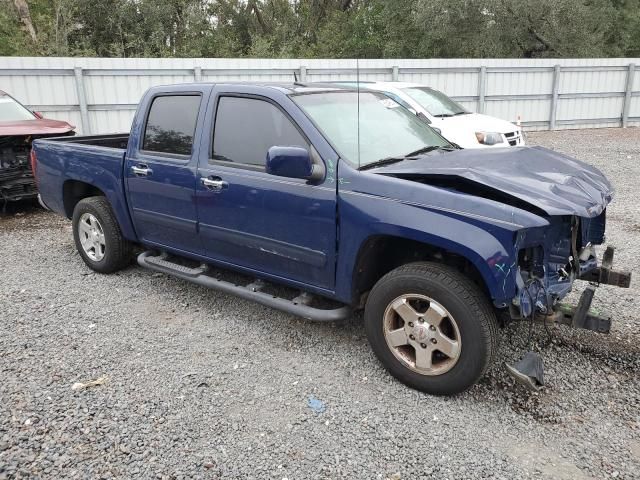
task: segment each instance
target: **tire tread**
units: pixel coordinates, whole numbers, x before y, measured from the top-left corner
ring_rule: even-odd
[[[380,293],[378,290],[383,289],[388,284],[404,277],[412,277],[419,276],[437,282],[463,302],[478,315],[478,323],[482,331],[487,353],[479,377],[484,376],[497,357],[499,343],[498,322],[492,305],[482,290],[467,277],[457,270],[447,265],[434,262],[413,262],[401,266],[384,275],[376,284],[371,291],[368,300]]]
[[[86,264],[92,269],[102,273],[112,273],[122,269],[130,263],[133,249],[133,244],[124,238],[118,223],[107,199],[102,196],[94,196],[81,199],[74,209],[73,217],[74,233],[74,239],[79,253]],[[82,213],[89,212],[92,210],[96,213],[102,225],[107,245],[109,250],[105,256],[104,263],[101,265],[88,259],[83,252],[77,236],[76,226]]]

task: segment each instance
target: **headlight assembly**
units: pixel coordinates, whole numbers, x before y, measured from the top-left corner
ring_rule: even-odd
[[[488,145],[494,145],[504,143],[504,138],[502,134],[497,132],[477,132],[475,133],[477,141],[481,144]]]

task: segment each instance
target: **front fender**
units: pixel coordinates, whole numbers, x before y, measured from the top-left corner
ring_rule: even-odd
[[[496,306],[502,306],[515,295],[515,272],[508,267],[515,263],[514,239],[516,235],[512,230],[485,223],[479,220],[461,216],[457,214],[434,211],[424,206],[410,205],[386,198],[345,192],[341,192],[339,207],[341,223],[339,243],[340,249],[340,259],[337,272],[336,292],[341,299],[352,301],[351,280],[360,249],[372,236],[384,235],[417,241],[464,257],[474,265],[480,274]]]

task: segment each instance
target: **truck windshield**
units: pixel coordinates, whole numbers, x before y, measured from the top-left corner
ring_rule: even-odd
[[[429,113],[435,117],[447,117],[469,113],[464,107],[451,99],[441,92],[427,87],[411,87],[402,89],[406,94],[410,96],[416,101]]]
[[[354,166],[363,167],[386,158],[401,157],[413,152],[429,147],[440,148],[452,148],[451,144],[416,116],[382,93],[367,91],[358,92],[354,91],[335,91],[299,95],[291,97],[315,123],[327,139],[338,151],[339,155]]]
[[[27,120],[35,120],[35,115],[8,95],[0,95],[0,122],[18,121]]]

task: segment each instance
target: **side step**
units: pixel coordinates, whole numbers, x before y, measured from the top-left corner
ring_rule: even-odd
[[[145,261],[149,264],[154,266],[154,269],[160,271],[170,274],[174,274],[174,272],[178,272],[183,275],[192,278],[196,277],[204,273],[207,269],[204,264],[197,268],[192,268],[174,263],[166,259],[169,257],[164,253],[159,256],[149,256],[145,257]]]
[[[328,322],[342,320],[349,317],[351,313],[350,307],[346,305],[332,309],[324,309],[308,306],[309,294],[304,293],[291,300],[275,296],[261,291],[265,284],[262,280],[257,280],[247,286],[242,286],[220,279],[205,274],[208,269],[206,265],[195,268],[190,268],[170,261],[166,254],[156,255],[151,251],[147,251],[140,254],[137,258],[138,264],[145,268],[164,273],[210,288],[232,294],[248,300],[251,300],[266,306],[284,311],[310,320]]]

